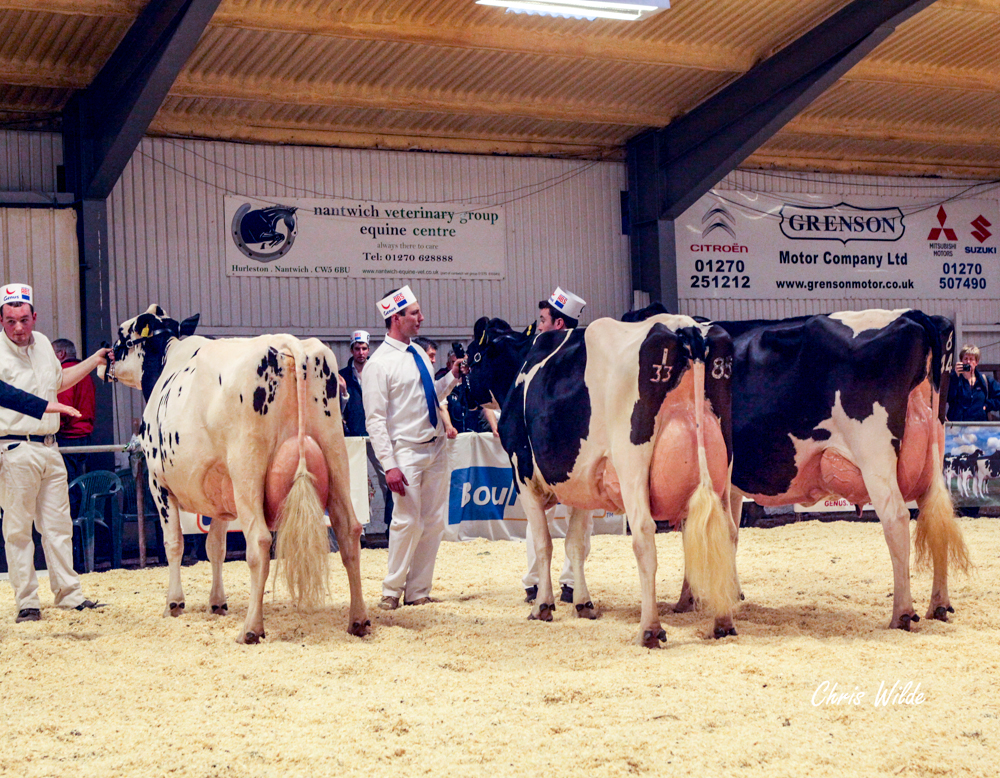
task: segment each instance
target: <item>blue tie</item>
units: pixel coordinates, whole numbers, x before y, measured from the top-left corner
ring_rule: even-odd
[[[417,365],[420,375],[428,407],[431,426],[436,429],[437,425],[437,398],[433,381],[423,360],[413,345],[409,345],[406,350],[412,354]]]

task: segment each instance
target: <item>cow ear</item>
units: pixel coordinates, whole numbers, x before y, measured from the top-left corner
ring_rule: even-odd
[[[525,338],[529,339],[534,337],[536,328],[536,322],[531,322],[523,333]]]
[[[200,318],[200,313],[187,318],[181,322],[179,330],[179,336],[183,338],[194,334]]]
[[[474,326],[474,339],[478,345],[482,346],[485,345],[487,327],[489,322],[488,318],[484,316],[477,320]]]

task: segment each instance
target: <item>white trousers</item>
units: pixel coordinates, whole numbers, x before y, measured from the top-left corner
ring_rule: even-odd
[[[0,505],[3,509],[3,533],[10,582],[14,590],[18,609],[40,608],[37,576],[34,567],[34,545],[32,537],[32,524],[36,526],[40,534],[55,606],[72,608],[84,602],[78,575],[73,569],[72,524],[68,495],[67,473],[63,459],[57,447],[36,443],[22,442],[13,444],[5,443],[0,455]]]
[[[408,481],[404,495],[393,494],[393,509],[388,548],[388,572],[383,582],[383,596],[403,597],[404,602],[410,602],[430,595],[436,557],[446,524],[446,501],[448,490],[448,458],[445,436],[439,436],[435,441],[421,445],[411,445],[397,442],[394,447],[395,460]]]
[[[528,570],[521,580],[525,589],[538,585],[540,572],[540,563],[536,556],[530,522],[528,522],[526,533],[526,546]],[[563,568],[559,580],[559,584],[574,587],[574,580],[571,564],[567,554],[565,555]],[[584,536],[584,559],[589,557],[591,538],[593,526],[593,519],[592,515],[587,518],[587,524]],[[555,515],[556,505],[546,511],[546,520],[551,524]]]

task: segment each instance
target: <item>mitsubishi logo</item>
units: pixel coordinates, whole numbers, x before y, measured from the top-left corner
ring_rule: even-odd
[[[941,227],[932,228],[928,236],[928,241],[934,241],[938,240],[943,232],[947,240],[953,241],[957,241],[957,236],[954,230],[944,226],[947,216],[942,205],[937,214],[937,218]]]
[[[970,223],[971,225],[976,228],[971,234],[982,244],[992,234],[987,228],[992,225],[984,216],[980,215]]]

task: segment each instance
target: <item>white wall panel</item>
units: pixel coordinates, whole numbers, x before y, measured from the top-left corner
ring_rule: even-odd
[[[425,312],[424,334],[445,342],[469,336],[475,319],[482,315],[504,317],[515,326],[525,326],[535,317],[538,302],[560,284],[588,300],[584,321],[622,314],[631,302],[628,239],[620,234],[620,192],[627,184],[622,163],[353,150],[158,139],[145,139],[134,155],[108,202],[112,269],[112,311],[119,322],[138,314],[155,301],[177,319],[201,312],[201,333],[222,336],[244,336],[277,331],[316,336],[332,344],[341,365],[347,360],[346,340],[353,329],[366,328],[377,337],[385,329],[374,303],[392,288],[410,282]],[[226,277],[225,251],[229,230],[223,216],[223,195],[227,193],[265,197],[339,197],[381,201],[504,204],[506,213],[507,276],[503,281],[412,280],[407,277],[364,279]],[[140,393],[118,388],[119,432],[127,439],[129,417],[141,413]]]
[[[34,291],[35,307],[38,317],[36,328],[51,339],[69,338],[80,347],[81,327],[78,250],[76,231],[76,213],[73,209],[0,208],[0,283],[21,282],[31,285]]]
[[[13,192],[54,192],[56,188],[56,168],[62,161],[61,135],[55,133],[12,131],[0,130],[0,191]]]
[[[684,298],[679,299],[679,310],[683,313],[724,320],[771,319],[828,312],[836,310],[874,308],[918,308],[929,313],[961,318],[967,325],[1000,322],[1000,299],[977,299],[973,300],[894,298],[859,298],[819,297],[811,300],[796,299],[752,300],[715,300]],[[734,171],[718,185],[717,189],[728,190],[821,194],[894,196],[912,198],[948,199],[963,192],[976,182],[933,179],[786,173],[778,171]],[[997,199],[994,191],[979,196]]]

